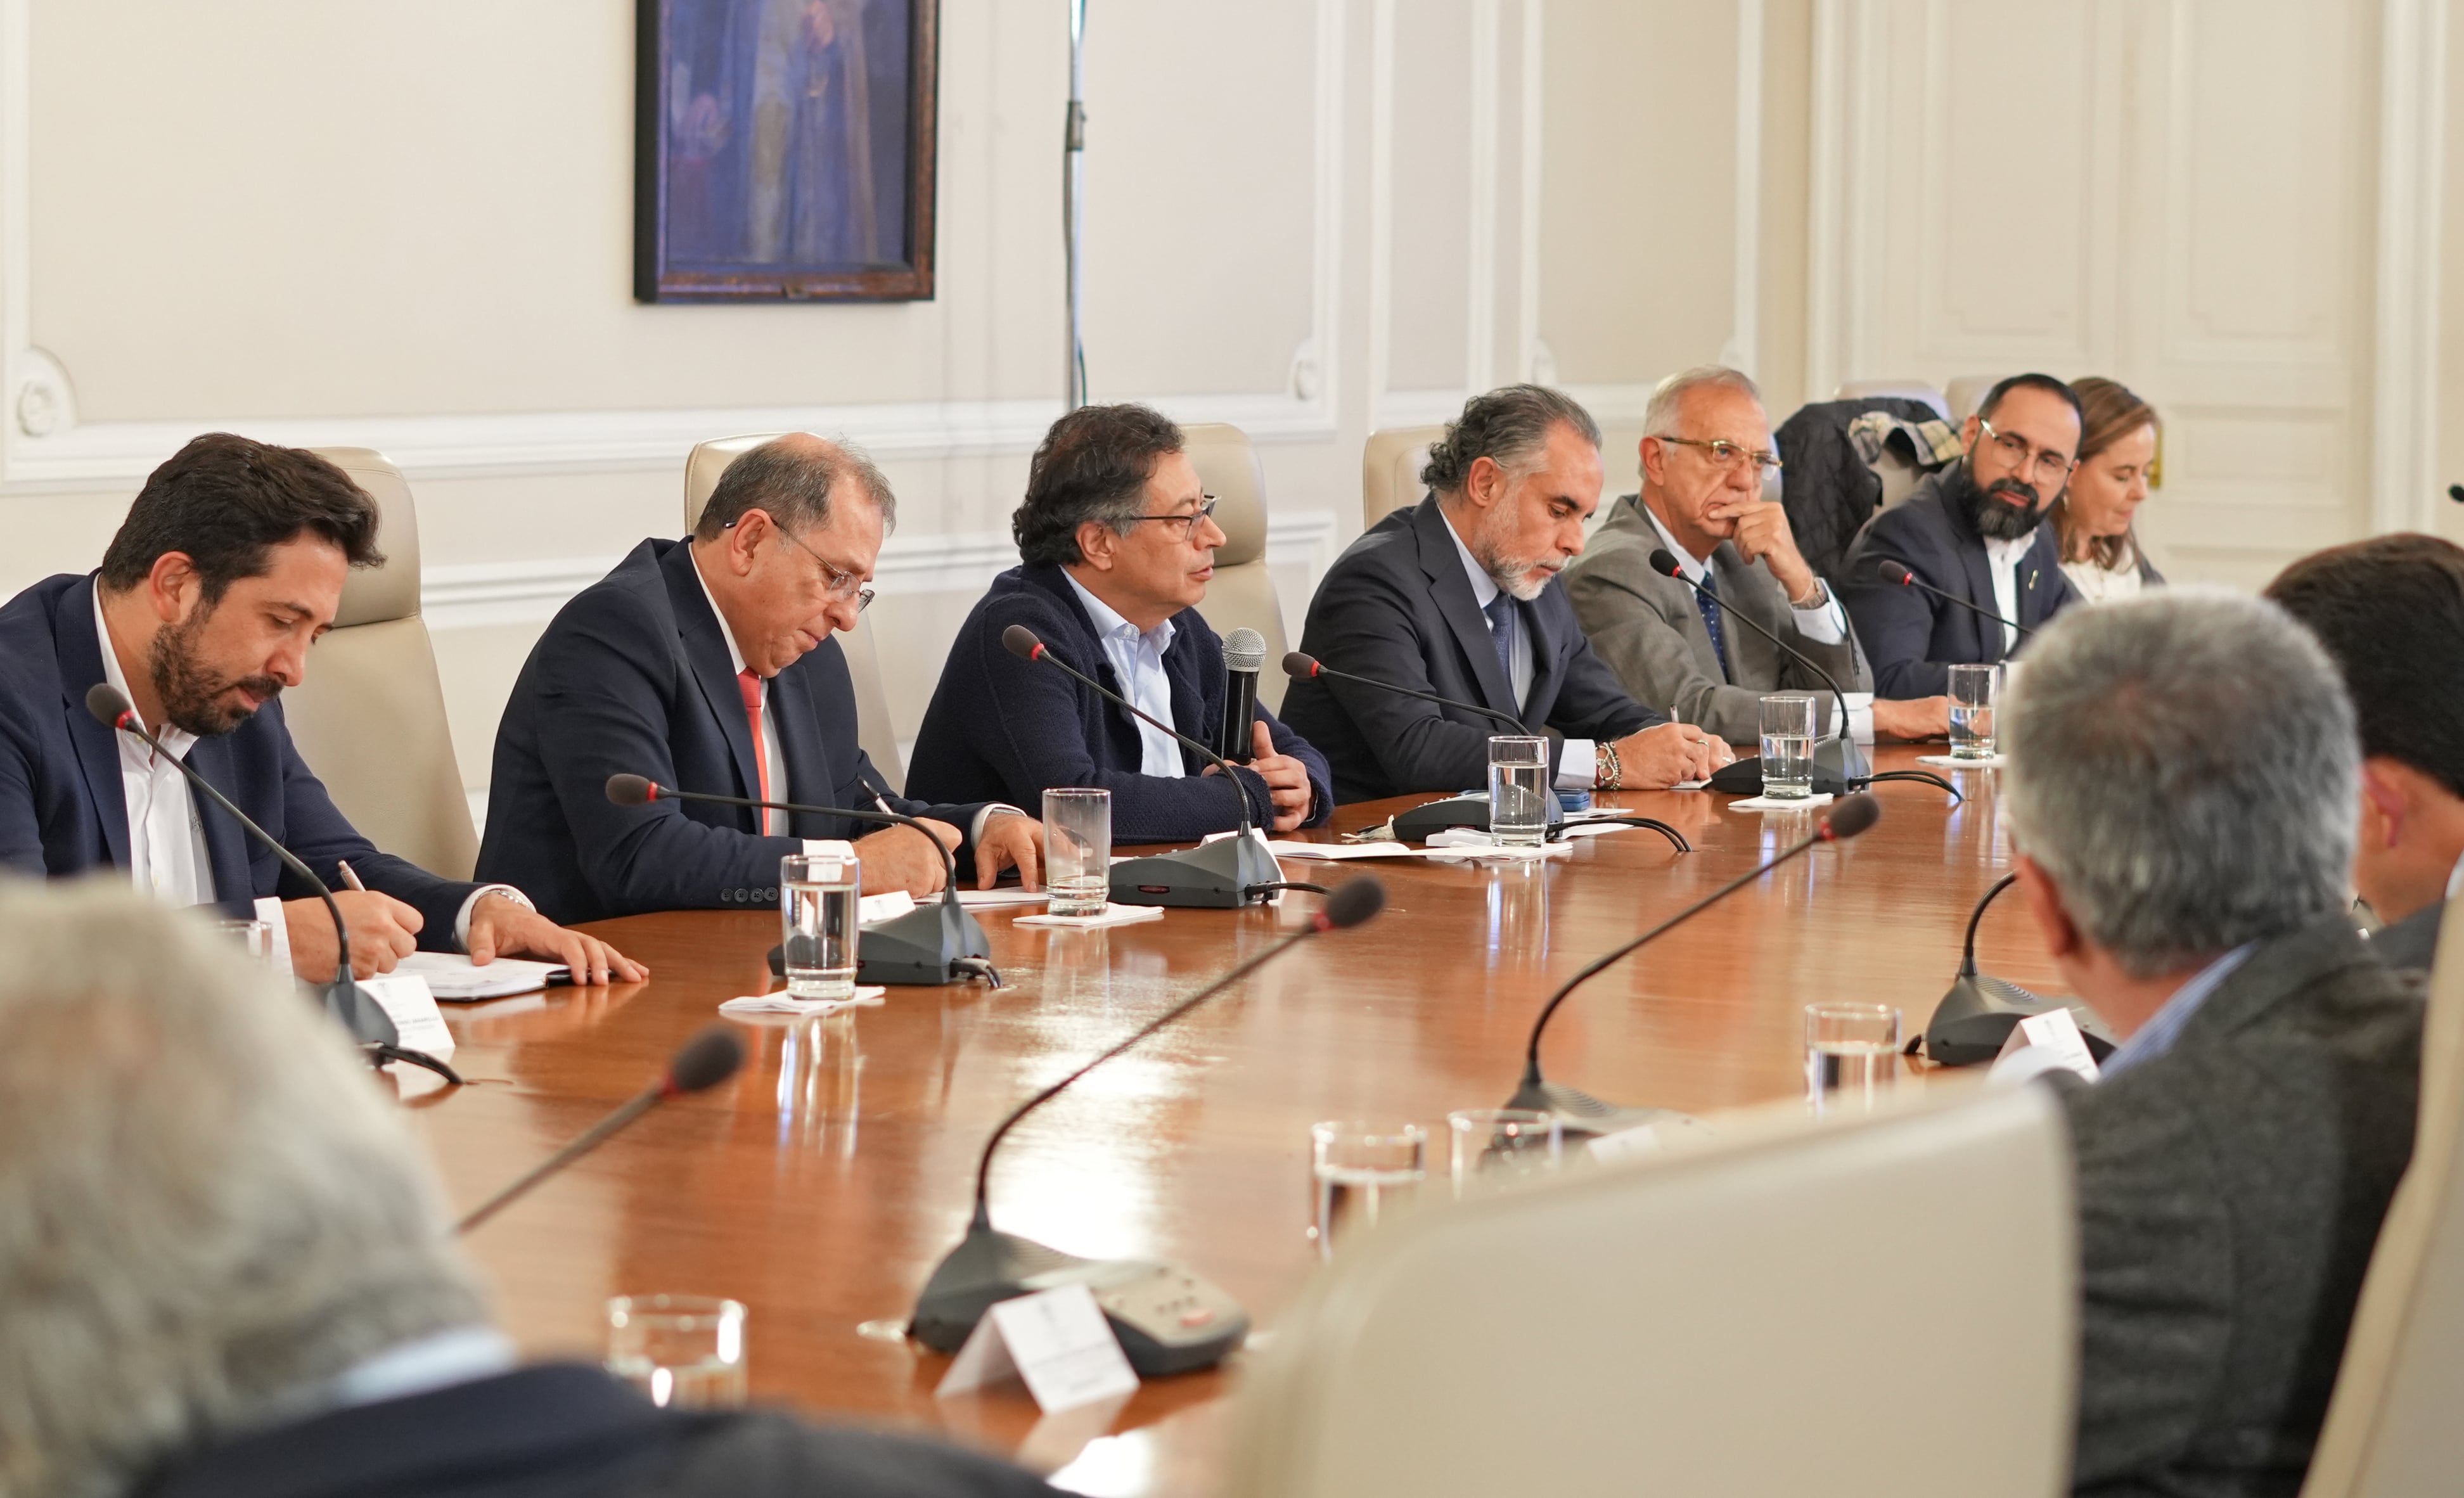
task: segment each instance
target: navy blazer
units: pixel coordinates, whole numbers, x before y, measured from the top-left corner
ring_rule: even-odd
[[[1850,546],[1838,590],[1874,668],[1875,691],[1882,698],[1906,699],[1940,695],[1947,692],[1947,665],[1993,663],[2006,656],[2001,627],[1911,585],[1883,583],[1876,575],[1877,564],[1886,560],[1905,565],[1918,580],[1998,613],[1986,546],[1959,495],[1969,482],[1966,460],[1925,478],[1905,501],[1870,518]],[[2037,628],[2078,598],[2059,565],[2058,540],[2053,525],[2040,523],[2016,570],[2019,626]]]
[[[380,1492],[393,1498],[642,1498],[715,1494],[760,1498],[828,1494],[835,1498],[1032,1498],[1056,1491],[1019,1467],[948,1444],[890,1434],[816,1426],[779,1412],[662,1409],[597,1367],[549,1363],[249,1432],[170,1460],[137,1486],[139,1498],[330,1498]]]
[[[1046,563],[1011,568],[997,578],[958,631],[922,725],[910,768],[910,787],[918,794],[955,799],[1004,799],[1023,807],[1040,807],[1042,790],[1054,787],[1101,787],[1111,790],[1113,839],[1124,844],[1191,841],[1237,826],[1238,810],[1221,782],[1200,774],[1209,761],[1182,746],[1183,779],[1145,776],[1139,724],[1128,713],[1049,665],[1019,660],[1001,642],[1006,628],[1023,624],[1044,640],[1052,655],[1127,696],[1085,608],[1062,566]],[[1221,640],[1193,607],[1174,615],[1175,637],[1161,658],[1171,690],[1171,720],[1179,733],[1212,743],[1223,713],[1226,690]],[[1268,726],[1277,752],[1306,763],[1314,794],[1305,826],[1321,825],[1332,810],[1331,781],[1323,756],[1260,704],[1256,716]],[[1274,812],[1268,788],[1252,771],[1237,770],[1254,824],[1271,829]]]
[[[1534,734],[1613,740],[1667,720],[1628,694],[1580,628],[1561,579],[1552,579],[1537,599],[1515,606],[1532,644],[1533,674],[1528,699],[1519,710],[1448,524],[1433,496],[1416,507],[1390,514],[1353,543],[1329,570],[1311,601],[1301,648],[1327,667],[1519,716]],[[1425,791],[1455,792],[1486,786],[1488,738],[1510,730],[1488,718],[1348,681],[1293,681],[1283,703],[1286,720],[1324,753],[1334,772],[1336,794],[1347,803]]]
[[[92,574],[52,576],[0,606],[0,864],[34,876],[65,876],[129,864],[129,831],[116,733],[86,711],[85,693],[106,677],[94,614],[95,580]],[[332,887],[343,886],[337,865],[346,859],[367,886],[412,905],[424,917],[418,944],[429,950],[455,951],[455,917],[477,885],[444,879],[377,849],[349,824],[295,748],[277,696],[227,735],[198,740],[187,762]],[[194,796],[219,907],[236,918],[250,915],[254,898],[305,899],[317,893],[206,797]]]
[[[487,826],[476,865],[483,878],[517,885],[550,918],[566,923],[672,909],[777,904],[780,860],[809,839],[860,838],[879,826],[844,817],[793,813],[786,836],[762,836],[751,808],[674,802],[622,808],[607,801],[605,782],[616,773],[637,774],[685,791],[758,798],[759,782],[751,729],[723,628],[694,569],[689,541],[652,539],[636,547],[606,576],[561,607],[531,651],[501,718],[494,754]],[[970,834],[979,805],[933,805],[890,795],[859,744],[855,697],[844,652],[832,638],[772,677],[767,706],[777,722],[790,798],[805,804],[873,809],[877,794],[896,812],[949,822]]]

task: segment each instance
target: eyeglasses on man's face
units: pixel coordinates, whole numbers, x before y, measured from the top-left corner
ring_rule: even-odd
[[[2033,474],[2039,483],[2055,488],[2062,486],[2076,466],[2073,459],[2051,449],[2037,449],[2017,434],[1997,431],[1989,420],[1978,416],[1979,430],[1992,445],[1999,454],[2018,472]]]
[[[1725,439],[1691,439],[1675,436],[1660,436],[1658,441],[1703,450],[1712,465],[1727,473],[1750,464],[1759,475],[1766,477],[1782,470],[1782,460],[1775,452],[1751,450]]]
[[[820,567],[823,596],[831,601],[854,600],[859,614],[869,607],[875,596],[874,590],[862,585],[861,576],[836,566],[774,520],[773,524],[783,541],[801,550]],[[727,528],[733,528],[737,521],[730,521]]]
[[[1178,526],[1178,539],[1186,542],[1194,533],[1195,525],[1201,520],[1211,520],[1218,507],[1217,496],[1201,495],[1199,506],[1193,511],[1162,515],[1142,515],[1133,518],[1129,523],[1157,522],[1167,527]]]

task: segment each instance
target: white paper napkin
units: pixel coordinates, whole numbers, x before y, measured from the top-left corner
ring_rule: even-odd
[[[1141,906],[1109,903],[1101,913],[1089,915],[1060,915],[1047,914],[1017,917],[1012,923],[1017,926],[1078,929],[1097,929],[1160,919],[1165,913],[1162,906]]]
[[[1957,768],[1998,768],[2004,765],[2007,758],[1999,752],[1989,758],[1962,760],[1948,755],[1925,755],[1918,757],[1918,762],[1931,766]]]
[[[1760,811],[1795,809],[1821,805],[1835,800],[1833,793],[1817,793],[1811,796],[1790,800],[1775,800],[1766,796],[1744,798],[1728,803],[1728,809]]]
[[[790,997],[784,989],[765,994],[742,996],[725,1001],[718,1006],[720,1013],[734,1016],[782,1015],[804,1017],[826,1015],[845,1008],[862,1005],[878,1005],[884,1002],[885,987],[878,985],[858,985],[850,998],[844,1000],[800,1000]]]
[[[1433,834],[1425,842],[1425,856],[1441,860],[1531,861],[1571,855],[1572,846],[1564,842],[1536,845],[1498,845],[1486,830],[1469,827],[1454,827]]]

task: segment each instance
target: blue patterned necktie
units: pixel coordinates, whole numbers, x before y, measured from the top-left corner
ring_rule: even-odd
[[[1513,645],[1517,617],[1513,597],[1502,591],[1483,610],[1487,621],[1501,670],[1511,692],[1513,681]]]
[[[1705,626],[1724,679],[1729,675],[1725,644],[1721,608],[1716,592],[1716,575],[1706,571],[1700,591],[1695,593],[1695,602]]]

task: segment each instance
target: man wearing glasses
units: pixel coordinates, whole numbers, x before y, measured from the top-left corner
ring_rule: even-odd
[[[852,840],[867,892],[937,892],[945,877],[940,853],[917,831],[838,817],[671,802],[619,808],[604,793],[610,775],[636,774],[683,790],[904,814],[923,820],[943,844],[970,854],[985,887],[1011,866],[1033,888],[1042,827],[1013,807],[992,804],[931,804],[892,796],[860,746],[852,680],[833,632],[853,628],[896,501],[881,473],[854,451],[801,432],[774,439],[738,456],[719,478],[691,538],[648,540],[560,611],[525,662],[499,726],[480,869],[521,884],[542,910],[566,922],[675,908],[776,907],[781,858],[820,840]]]
[[[1595,650],[1637,698],[1741,745],[1759,740],[1761,694],[1784,690],[1821,693],[1825,719],[1832,710],[1823,677],[1773,646],[1756,624],[1826,671],[1848,693],[1871,692],[1871,674],[1831,587],[1814,573],[1795,544],[1783,506],[1763,495],[1780,466],[1757,387],[1742,371],[1705,365],[1669,377],[1652,395],[1639,450],[1642,489],[1617,500],[1601,527],[1565,574],[1568,595]],[[1924,738],[1947,732],[1947,701],[1875,702],[1876,730],[1893,738]],[[1655,570],[1650,559],[1664,549],[1694,586]]]
[[[1850,547],[1839,590],[1872,661],[1879,693],[1893,698],[1932,697],[1947,692],[1948,665],[1999,662],[2016,650],[2022,629],[2034,630],[2077,599],[2061,571],[2057,537],[2039,523],[2069,479],[2082,426],[2080,404],[2068,386],[2045,374],[2011,376],[1995,385],[1963,429],[1964,460],[1925,479],[1904,503],[1873,517]],[[1914,586],[1882,580],[1885,563],[1907,567],[1916,581],[1972,605],[1964,608]]]
[[[1211,763],[1058,670],[1011,655],[1001,639],[1012,625],[1032,629],[1054,656],[1200,742],[1215,742],[1228,694],[1222,642],[1197,610],[1214,572],[1214,551],[1225,541],[1175,423],[1144,406],[1083,407],[1053,425],[1032,459],[1024,497],[1011,519],[1023,564],[1001,574],[959,629],[921,728],[909,782],[916,794],[960,800],[1004,797],[1032,805],[1048,787],[1108,788],[1115,843],[1185,842],[1238,826],[1241,805]],[[1232,773],[1252,823],[1280,831],[1324,823],[1333,804],[1325,759],[1260,704],[1249,730],[1250,755]]]

